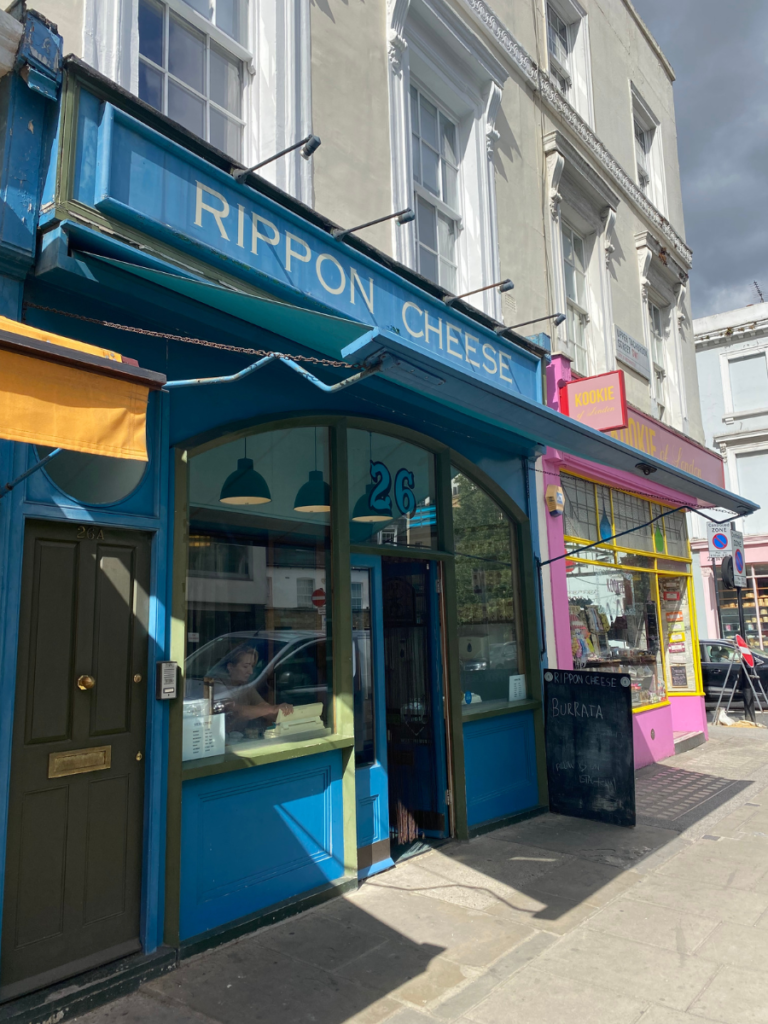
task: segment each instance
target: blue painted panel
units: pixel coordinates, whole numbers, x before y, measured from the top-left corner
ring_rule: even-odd
[[[342,785],[341,751],[335,751],[186,782],[183,787],[180,932],[183,940],[340,878],[343,874]]]
[[[465,722],[463,728],[465,755],[465,772],[468,822],[471,827],[537,806],[539,801],[536,769],[533,712],[520,712],[472,722]]]
[[[78,150],[84,168],[95,159],[96,175],[92,200],[83,188],[81,198],[104,212],[209,261],[245,275],[283,297],[312,300],[329,309],[372,326],[394,329],[405,345],[505,393],[519,393],[541,404],[539,360],[414,286],[261,195],[110,104],[105,104],[94,141],[92,115],[82,122]]]

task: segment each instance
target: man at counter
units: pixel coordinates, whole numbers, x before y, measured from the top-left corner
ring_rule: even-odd
[[[255,720],[267,720],[272,723],[280,711],[285,715],[293,714],[293,705],[288,703],[271,704],[260,695],[255,684],[249,686],[259,662],[258,653],[251,645],[243,644],[236,647],[217,664],[205,678],[206,684],[214,684],[213,702],[216,711],[221,704],[227,716],[227,733],[242,732],[251,727]]]

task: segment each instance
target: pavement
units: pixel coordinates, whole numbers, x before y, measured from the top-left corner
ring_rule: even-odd
[[[453,842],[410,859],[364,883],[357,892],[183,962],[179,969],[104,1007],[78,1018],[79,1024],[441,1024],[753,1024],[768,1021],[768,981],[761,976],[768,959],[768,729],[712,727],[709,743],[637,773],[638,825],[631,830],[549,813],[466,842]]]

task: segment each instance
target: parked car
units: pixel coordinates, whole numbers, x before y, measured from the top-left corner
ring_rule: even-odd
[[[728,639],[702,639],[700,645],[702,675],[706,707],[714,707],[717,703],[727,679],[727,687],[723,696],[722,707],[726,706],[734,684],[734,679],[738,677],[739,664],[736,660],[736,643]],[[764,689],[768,695],[768,652],[750,648],[755,660],[755,667]],[[731,708],[743,706],[740,687],[738,688],[731,704]]]

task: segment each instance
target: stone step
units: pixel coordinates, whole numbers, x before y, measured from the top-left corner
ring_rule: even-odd
[[[674,746],[676,755],[692,749],[706,742],[706,737],[703,731],[691,731],[687,732],[674,732]]]

